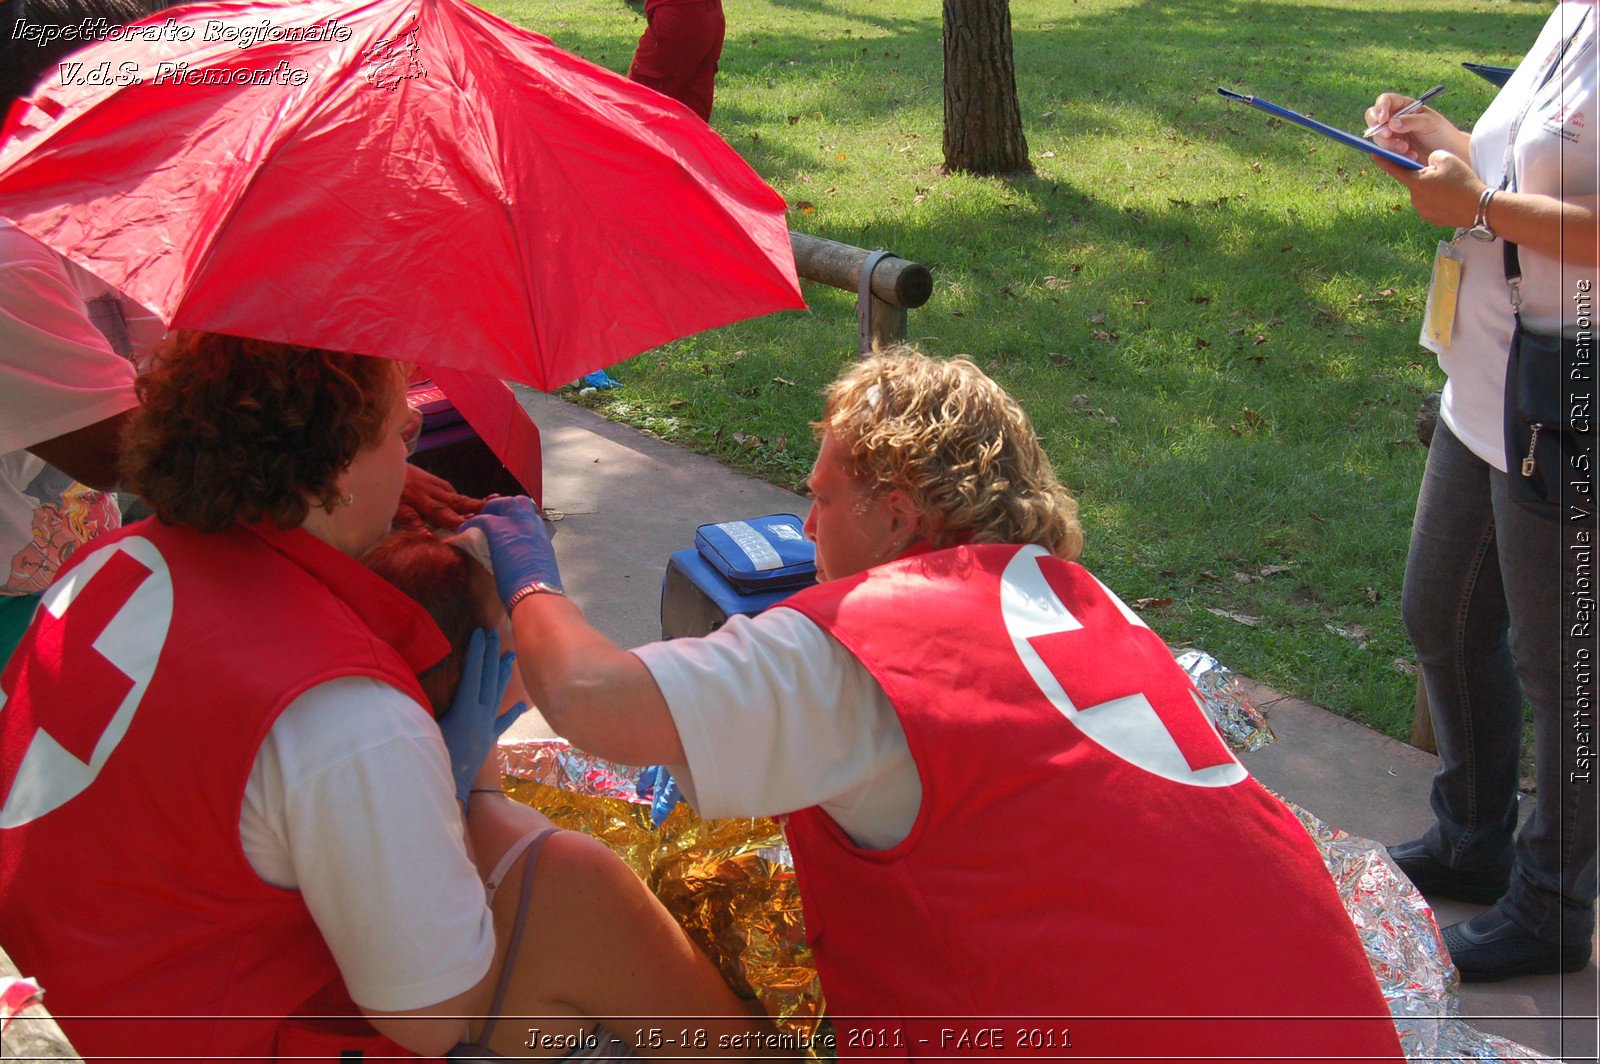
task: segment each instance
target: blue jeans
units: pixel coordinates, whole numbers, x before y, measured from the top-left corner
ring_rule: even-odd
[[[1498,904],[1517,923],[1547,942],[1587,940],[1593,935],[1596,869],[1597,790],[1592,762],[1595,650],[1593,629],[1577,637],[1580,586],[1594,613],[1594,518],[1574,521],[1525,509],[1512,498],[1510,478],[1470,452],[1441,422],[1433,439],[1419,496],[1405,575],[1402,609],[1406,628],[1415,647],[1432,713],[1440,761],[1430,801],[1438,822],[1423,837],[1432,856],[1457,870],[1487,870],[1513,863],[1510,891]],[[1532,816],[1514,841],[1524,694],[1532,705],[1538,792]]]

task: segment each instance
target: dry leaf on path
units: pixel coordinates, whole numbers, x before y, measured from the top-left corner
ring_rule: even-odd
[[[1259,627],[1262,623],[1262,618],[1255,616],[1217,608],[1207,607],[1207,612],[1249,627]]]

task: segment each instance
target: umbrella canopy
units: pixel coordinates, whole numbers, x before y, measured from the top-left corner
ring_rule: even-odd
[[[83,48],[10,116],[0,150],[0,215],[147,306],[171,325],[403,359],[524,382],[546,389],[675,338],[766,312],[802,307],[781,200],[714,131],[682,106],[459,0],[226,0],[171,9]]]

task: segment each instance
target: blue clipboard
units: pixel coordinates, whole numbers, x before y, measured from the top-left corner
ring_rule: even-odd
[[[1363,138],[1317,121],[1306,116],[1256,97],[1227,90],[1219,86],[1217,92],[1226,99],[1246,103],[1261,110],[1305,127],[1346,145],[1363,151],[1413,171],[1421,171],[1424,166],[1408,158],[1386,150]]]
[[[1463,61],[1461,66],[1482,78],[1497,87],[1503,87],[1516,70],[1513,68],[1487,65]]]

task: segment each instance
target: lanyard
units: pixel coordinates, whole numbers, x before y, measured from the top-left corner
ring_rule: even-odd
[[[1502,168],[1501,190],[1513,189],[1515,182],[1515,171],[1514,148],[1521,125],[1539,96],[1561,67],[1568,52],[1585,25],[1592,8],[1586,8],[1572,32],[1563,42],[1546,66],[1538,83],[1530,92],[1522,109],[1510,127],[1507,138]]]

